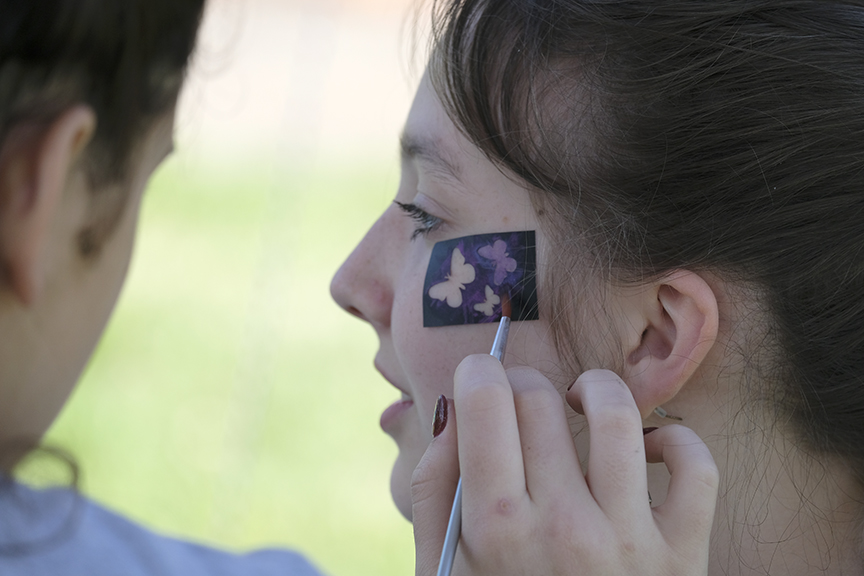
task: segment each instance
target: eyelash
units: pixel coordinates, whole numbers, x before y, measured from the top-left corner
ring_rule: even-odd
[[[397,206],[408,216],[415,222],[415,229],[411,236],[411,241],[420,236],[425,236],[437,230],[443,223],[441,219],[428,213],[423,209],[412,203],[405,203],[394,201]]]

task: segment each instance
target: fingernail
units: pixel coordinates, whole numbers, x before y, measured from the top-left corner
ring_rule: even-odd
[[[436,404],[433,421],[433,437],[436,437],[440,435],[446,427],[448,415],[448,403],[446,398],[443,394],[439,396]]]
[[[658,427],[646,427],[648,428],[643,428],[643,436],[648,434],[658,429]]]

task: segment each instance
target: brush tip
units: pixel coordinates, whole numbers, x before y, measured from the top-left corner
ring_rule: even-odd
[[[504,292],[501,296],[501,311],[502,317],[511,317],[511,313],[512,311],[511,306],[511,302],[508,294]]]

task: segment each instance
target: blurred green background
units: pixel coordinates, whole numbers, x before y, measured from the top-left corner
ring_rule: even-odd
[[[225,0],[209,4],[199,53],[191,72],[178,117],[177,153],[155,173],[144,201],[136,251],[126,286],[108,330],[72,399],[48,434],[48,441],[71,451],[83,470],[82,490],[100,502],[160,532],[236,550],[280,545],[302,551],[326,572],[335,576],[409,574],[413,569],[411,526],[397,513],[389,495],[389,474],[397,450],[377,426],[381,411],[399,395],[371,367],[378,341],[372,329],[341,311],[329,298],[328,283],[335,270],[391,199],[398,181],[397,136],[413,92],[399,53],[406,2],[277,2],[262,0],[235,3]]]

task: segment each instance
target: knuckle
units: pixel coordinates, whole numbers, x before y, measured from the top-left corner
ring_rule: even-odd
[[[588,414],[589,423],[592,433],[606,434],[615,437],[629,437],[631,432],[640,426],[641,416],[633,403],[612,401],[598,406]]]
[[[543,375],[536,369],[529,366],[520,365],[507,368],[505,371],[511,380],[517,379],[519,380],[532,379]]]
[[[535,410],[544,412],[553,409],[561,409],[563,405],[561,397],[556,391],[543,388],[532,388],[515,392],[514,396],[521,408],[525,408],[533,411]]]
[[[544,540],[552,542],[577,542],[582,539],[574,538],[578,530],[578,526],[572,514],[564,513],[557,508],[551,510],[547,510],[543,517],[547,520],[544,525]]]
[[[612,383],[623,385],[623,382],[616,372],[605,369],[591,369],[584,372],[578,377],[577,381],[583,385],[597,383],[605,386]]]
[[[488,500],[487,505],[478,511],[476,519],[483,528],[481,541],[490,546],[496,546],[518,537],[522,528],[526,523],[523,518],[524,506],[520,499],[504,495]]]
[[[719,472],[716,464],[712,461],[706,460],[695,465],[693,472],[692,470],[693,481],[704,490],[706,496],[713,496],[717,492],[719,485]]]
[[[436,485],[440,480],[435,473],[434,467],[425,459],[421,459],[421,461],[412,473],[411,484],[411,492],[412,500],[416,503],[430,498],[436,492]]]
[[[423,517],[440,504],[437,500],[441,499],[440,487],[430,480],[432,479],[425,478],[418,482],[412,481],[411,491],[412,507],[412,517],[415,522],[416,527],[418,523],[418,519]]]
[[[526,366],[517,366],[506,369],[508,379],[514,389],[532,388],[541,387],[551,387],[551,384],[545,376],[538,370],[534,368]]]
[[[469,411],[475,414],[481,414],[487,411],[495,411],[501,405],[511,401],[511,393],[508,388],[502,386],[490,379],[477,379],[468,386],[462,388],[457,394],[457,414],[461,411]]]
[[[497,500],[494,512],[496,516],[508,518],[514,516],[517,511],[517,507],[510,498],[502,497]]]
[[[593,565],[603,561],[603,557],[608,554],[610,543],[614,541],[615,536],[603,530],[584,530],[574,532],[569,541],[566,545],[572,549],[570,553],[583,562]],[[603,571],[599,573],[605,574],[610,572]]]
[[[493,371],[500,373],[500,363],[491,356],[487,354],[472,354],[464,358],[457,367],[455,374],[456,379],[461,380],[475,380],[479,375],[482,377]]]

